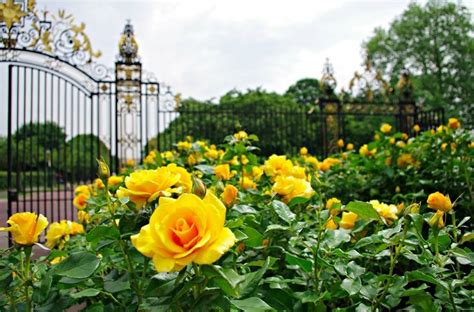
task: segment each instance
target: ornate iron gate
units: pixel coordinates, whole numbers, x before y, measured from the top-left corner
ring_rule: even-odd
[[[7,155],[8,185],[8,215],[24,211],[34,211],[47,215],[50,222],[74,218],[76,210],[73,206],[74,189],[77,184],[90,183],[96,176],[96,158],[103,157],[117,174],[125,163],[139,162],[148,151],[149,140],[157,137],[159,130],[159,117],[160,85],[151,74],[143,71],[138,52],[138,48],[132,25],[127,21],[119,42],[119,55],[114,69],[109,69],[93,60],[101,54],[93,50],[82,25],[75,25],[71,16],[61,11],[50,20],[47,12],[38,12],[34,7],[34,0],[18,3],[7,1],[4,5],[9,6],[10,14],[0,19],[0,95],[2,106],[7,108],[6,112],[8,123],[6,129],[8,140]],[[173,99],[167,87],[167,93],[161,95]]]

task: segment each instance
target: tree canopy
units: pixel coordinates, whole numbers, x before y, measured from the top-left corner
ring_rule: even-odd
[[[415,88],[415,95],[427,108],[444,107],[450,115],[459,115],[468,123],[473,124],[474,94],[473,74],[474,64],[474,40],[473,35],[474,27],[469,10],[465,7],[451,3],[429,1],[424,7],[416,3],[410,4],[400,17],[396,18],[387,29],[377,28],[371,38],[363,44],[367,51],[374,66],[387,74],[394,83],[404,67],[410,70]]]

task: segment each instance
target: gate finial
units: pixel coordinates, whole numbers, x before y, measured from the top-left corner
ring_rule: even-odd
[[[138,61],[138,45],[135,38],[133,26],[130,20],[127,20],[119,42],[119,61],[127,63],[132,63]]]

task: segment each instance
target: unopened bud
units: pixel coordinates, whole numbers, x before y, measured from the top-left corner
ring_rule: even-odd
[[[99,159],[97,160],[98,164],[98,175],[103,181],[107,181],[110,176],[110,170],[108,166],[104,160],[103,159]]]
[[[203,181],[197,177],[193,175],[192,178],[193,183],[192,192],[193,193],[201,198],[204,198],[206,194],[207,189]]]

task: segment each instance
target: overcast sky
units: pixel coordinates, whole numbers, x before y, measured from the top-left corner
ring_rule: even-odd
[[[61,1],[47,0],[37,0],[37,9],[46,7],[53,13],[62,8],[74,15],[77,22],[84,22],[94,48],[102,51],[101,63],[112,66],[118,49],[117,43],[125,21],[130,18],[134,26],[144,69],[155,73],[159,80],[171,85],[175,92],[181,92],[184,97],[192,97],[203,100],[218,97],[233,88],[243,90],[260,86],[267,90],[282,92],[299,79],[307,77],[320,77],[324,61],[328,56],[334,67],[339,87],[346,86],[353,74],[361,65],[361,43],[371,35],[375,26],[387,27],[394,18],[402,13],[411,1],[407,0],[291,0],[283,1],[242,0],[236,1],[214,0],[121,0],[76,0]]]

